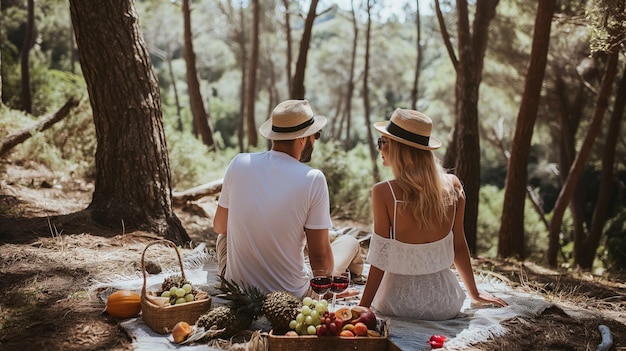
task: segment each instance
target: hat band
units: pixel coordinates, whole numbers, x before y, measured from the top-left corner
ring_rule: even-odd
[[[412,142],[425,146],[429,146],[429,141],[430,137],[417,134],[408,131],[402,128],[390,121],[387,127],[387,131],[395,136],[399,137]]]
[[[314,119],[313,117],[307,121],[296,126],[290,127],[280,127],[272,125],[272,131],[279,133],[283,133],[294,132],[305,128],[313,124],[314,123]]]

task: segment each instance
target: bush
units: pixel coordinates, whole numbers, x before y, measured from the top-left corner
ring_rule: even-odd
[[[608,268],[622,270],[626,270],[626,208],[622,208],[621,212],[616,216],[608,221],[606,231],[605,229],[606,239],[606,244],[604,248],[604,255],[606,258],[606,264]]]
[[[481,186],[479,197],[479,213],[477,227],[477,252],[483,255],[491,257],[497,256],[498,236],[500,228],[501,219],[504,197],[504,190],[492,185]],[[548,232],[541,219],[527,198],[524,211],[525,252],[535,260],[544,260],[543,253],[547,247],[548,243]]]
[[[311,166],[318,168],[324,172],[329,187],[331,211],[332,217],[367,222],[371,222],[371,201],[370,190],[374,183],[372,172],[372,165],[366,145],[362,144],[355,147],[348,152],[344,151],[340,142],[316,143]]]

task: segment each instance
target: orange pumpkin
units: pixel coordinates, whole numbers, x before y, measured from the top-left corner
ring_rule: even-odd
[[[141,310],[141,297],[137,293],[126,290],[120,290],[111,294],[107,299],[106,310],[109,315],[116,318],[129,318],[138,315]]]

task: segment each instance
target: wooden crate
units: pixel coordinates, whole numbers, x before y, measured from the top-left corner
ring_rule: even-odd
[[[294,336],[274,335],[270,331],[269,338],[269,351],[292,351],[296,350],[307,351],[326,351],[330,350],[343,351],[353,350],[368,351],[381,351],[398,350],[389,347],[391,343],[387,337],[352,337],[330,336],[321,337],[315,336]]]
[[[268,341],[269,351],[292,351],[296,350],[305,351],[326,351],[330,350],[341,351],[350,351],[354,350],[365,351],[402,351],[399,347],[389,340],[388,336],[374,337],[352,337],[330,336],[319,337],[317,336],[294,336],[274,335],[270,330]]]

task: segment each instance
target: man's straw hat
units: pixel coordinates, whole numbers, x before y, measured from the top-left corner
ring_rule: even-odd
[[[259,129],[260,134],[266,138],[272,140],[293,140],[315,134],[325,126],[327,122],[327,117],[320,115],[315,116],[307,100],[286,100],[275,107],[269,119],[263,123]]]

